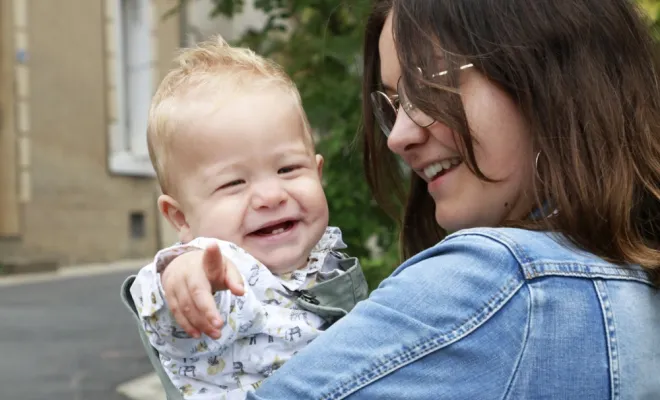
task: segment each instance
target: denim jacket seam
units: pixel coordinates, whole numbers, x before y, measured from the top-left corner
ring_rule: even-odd
[[[527,315],[522,344],[521,348],[513,368],[510,378],[503,396],[502,395],[502,400],[506,400],[509,396],[511,392],[514,382],[519,370],[526,350],[530,332],[531,328],[530,326],[531,322],[532,310],[532,300],[531,291],[528,285],[525,286],[530,295],[527,302],[528,304],[527,311],[528,309]]]
[[[601,280],[594,280],[593,285],[600,303],[605,331],[607,345],[610,376],[610,388],[611,392],[610,397],[611,400],[618,400],[620,397],[620,384],[619,353],[616,336],[616,327],[613,313],[606,284]]]
[[[522,265],[526,267],[528,266],[534,268],[541,266],[545,266],[564,267],[568,266],[577,267],[585,267],[604,269],[615,271],[625,272],[621,274],[624,275],[632,273],[636,275],[644,275],[644,271],[640,270],[629,269],[625,269],[625,267],[607,263],[592,263],[586,264],[581,262],[575,261],[550,261],[537,260]]]
[[[524,266],[534,267],[541,266],[552,266],[559,267],[572,266],[576,267],[587,266],[583,263],[575,261],[548,261],[538,260],[525,264]],[[615,265],[604,263],[590,263],[588,266],[594,268],[599,268],[613,270],[619,270],[622,268]]]
[[[318,400],[340,400],[375,381],[429,354],[439,350],[464,338],[484,324],[515,296],[525,282],[516,276],[510,279],[479,309],[468,318],[458,324],[448,332],[422,339],[410,348],[404,348],[386,359],[382,359],[366,368],[346,382],[340,382],[338,386],[319,396]]]
[[[652,282],[647,277],[639,276],[644,273],[640,271],[630,271],[627,273],[618,273],[612,274],[597,272],[571,271],[567,271],[558,267],[583,267],[584,264],[573,262],[563,262],[565,263],[556,262],[552,263],[548,262],[537,262],[527,264],[522,266],[524,276],[529,280],[551,275],[560,276],[587,278],[613,279],[639,282],[647,285],[654,286]],[[614,271],[620,271],[623,267],[602,265],[597,265],[596,268],[605,268]],[[544,266],[553,266],[556,268],[538,268]]]
[[[511,254],[516,260],[521,267],[532,262],[533,258],[531,258],[526,250],[516,241],[506,235],[500,234],[495,235],[489,232],[467,232],[460,234],[454,235],[451,237],[457,237],[480,236],[494,241],[507,248]]]
[[[495,241],[508,248],[514,257],[518,261],[525,278],[529,280],[550,275],[556,275],[589,278],[598,278],[623,280],[640,282],[655,287],[644,271],[631,269],[604,262],[595,262],[587,264],[575,260],[569,261],[543,261],[531,256],[527,250],[507,234],[499,231],[480,230],[478,231],[468,231],[448,236],[447,239],[454,237],[481,236]],[[611,274],[603,272],[564,271],[562,267],[572,267],[579,268],[588,267],[612,272]]]

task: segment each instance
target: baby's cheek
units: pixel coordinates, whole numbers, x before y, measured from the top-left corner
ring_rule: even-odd
[[[223,199],[218,198],[208,202],[201,208],[202,212],[198,216],[198,236],[221,238],[219,239],[235,242],[239,238],[239,234],[245,214],[245,204],[229,198]]]
[[[310,200],[318,210],[319,214],[327,216],[328,212],[328,207],[327,200],[323,188],[319,183],[311,194],[311,198]]]

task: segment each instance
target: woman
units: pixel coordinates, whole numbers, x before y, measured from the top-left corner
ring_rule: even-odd
[[[655,345],[660,333],[660,296],[656,271],[660,263],[660,95],[655,48],[643,22],[628,0],[529,1],[445,0],[395,0],[390,16],[378,5],[367,27],[365,54],[365,95],[365,128],[365,153],[369,182],[380,203],[395,213],[402,178],[398,160],[410,166],[411,184],[403,220],[402,246],[407,261],[351,312],[265,381],[250,399],[510,399],[627,399],[660,398],[660,349]]]

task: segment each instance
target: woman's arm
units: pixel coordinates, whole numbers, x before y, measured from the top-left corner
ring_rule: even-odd
[[[358,304],[355,309],[289,361],[248,398],[253,400],[280,399],[406,399],[453,398],[457,399],[502,398],[514,375],[525,344],[530,305],[529,298],[518,262],[505,246],[489,238],[473,234],[453,237],[417,256],[401,267],[364,301]]]

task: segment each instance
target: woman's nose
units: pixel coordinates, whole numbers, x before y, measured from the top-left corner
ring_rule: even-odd
[[[387,144],[391,151],[401,156],[403,156],[418,145],[425,142],[428,134],[425,129],[413,122],[403,109],[399,108],[396,119],[389,136],[388,137]]]

